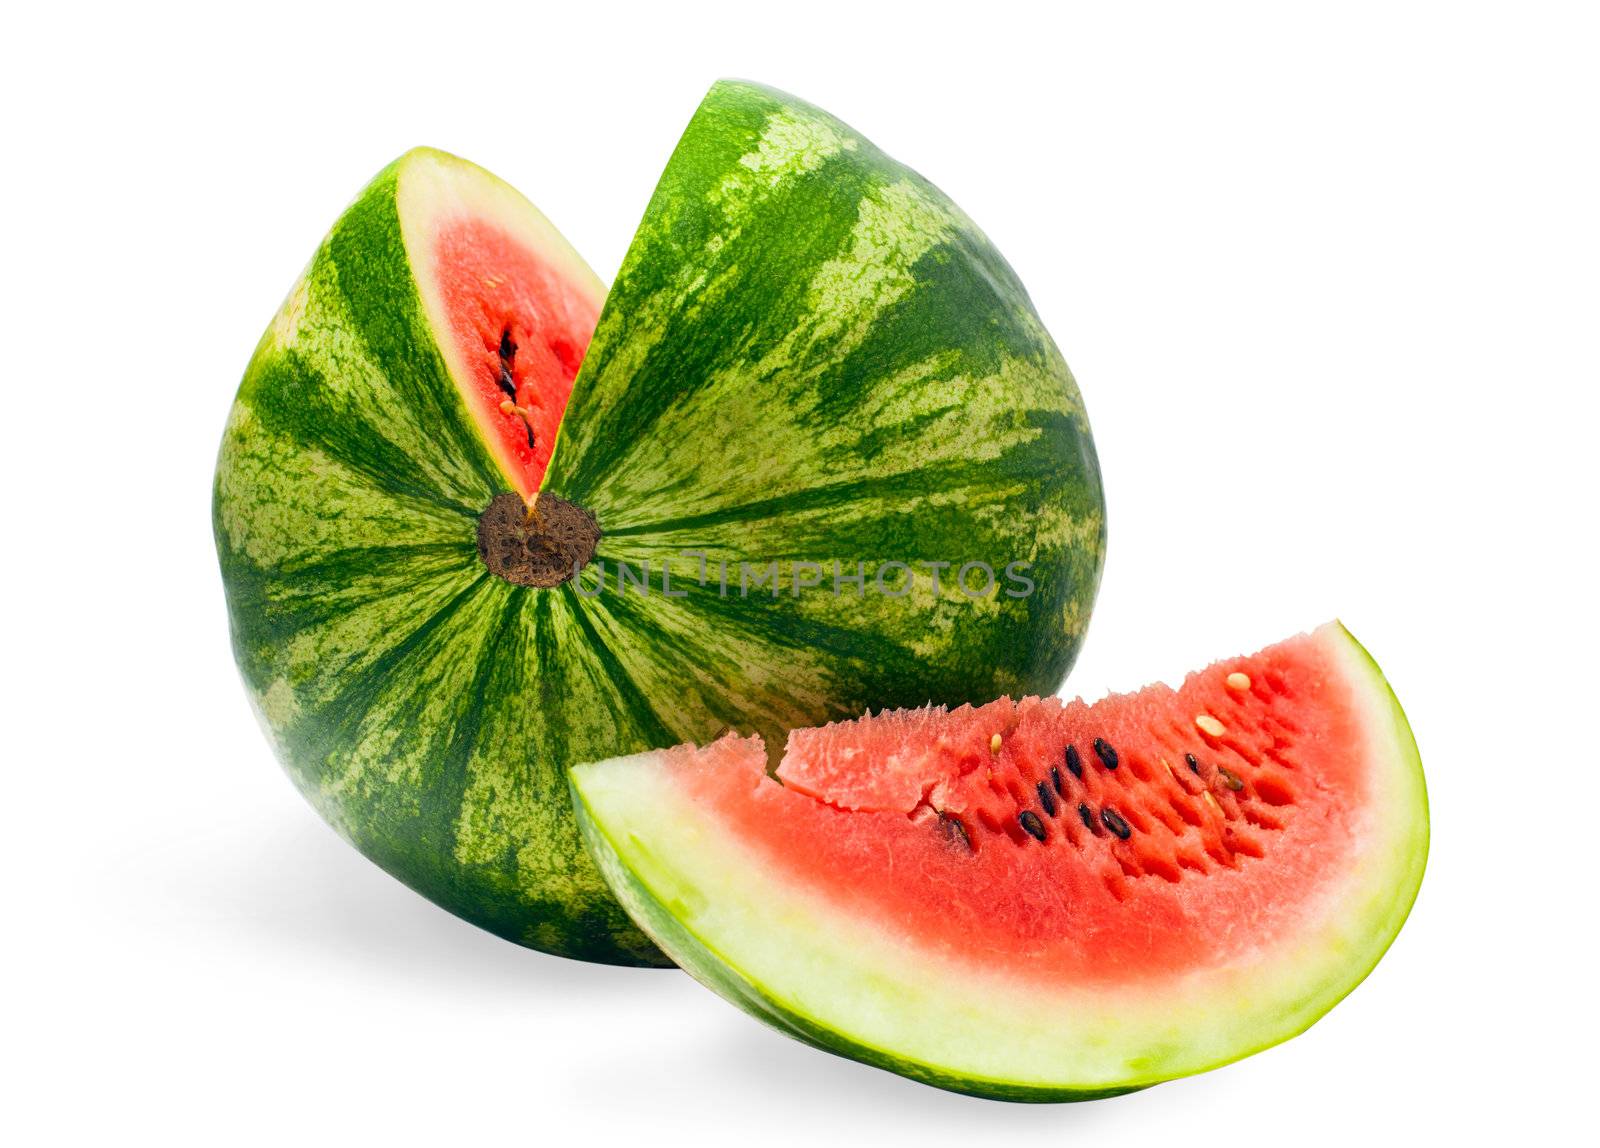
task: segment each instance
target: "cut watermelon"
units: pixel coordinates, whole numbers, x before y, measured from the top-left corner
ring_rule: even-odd
[[[703,749],[681,747],[577,767],[571,774],[583,835],[610,885],[638,924],[690,973],[754,1015],[806,1041],[948,1089],[1017,1100],[1082,1099],[1127,1091],[1221,1065],[1302,1032],[1362,980],[1397,934],[1418,890],[1427,854],[1428,817],[1421,765],[1407,721],[1378,668],[1340,624],[1192,674],[1178,691],[1159,685],[1094,703],[1004,699],[976,708],[899,711],[792,733],[774,781],[760,739],[728,736]]]
[[[567,956],[631,963],[666,962],[616,903],[581,843],[565,782],[571,764],[709,737],[726,725],[769,735],[883,707],[1055,691],[1073,661],[1089,619],[1104,556],[1104,502],[1089,424],[1076,383],[1011,268],[957,205],[832,116],[772,89],[732,81],[714,85],[675,149],[609,293],[532,204],[486,170],[424,148],[386,167],[336,221],[257,347],[230,411],[215,474],[213,520],[235,654],[255,709],[293,780],[328,821],[377,864],[446,908],[508,939]]]

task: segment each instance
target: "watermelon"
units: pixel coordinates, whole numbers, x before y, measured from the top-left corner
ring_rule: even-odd
[[[1304,1031],[1367,975],[1399,931],[1419,888],[1427,853],[1428,815],[1421,765],[1407,721],[1376,665],[1342,626],[1332,624],[1247,657],[1230,659],[1190,676],[1177,691],[1161,685],[1088,704],[1050,698],[898,711],[791,733],[776,779],[768,776],[761,738],[729,735],[702,749],[687,746],[579,766],[570,775],[585,838],[606,877],[634,918],[684,969],[743,1009],[798,1039],[947,1089],[1012,1100],[1074,1100],[1116,1094],[1227,1063]]]
[[[677,145],[610,293],[535,208],[491,174],[439,151],[414,150],[383,171],[337,221],[259,343],[228,418],[214,481],[214,526],[237,660],[257,712],[289,774],[323,816],[372,860],[440,905],[504,937],[552,953],[627,964],[665,961],[614,899],[581,843],[565,777],[573,763],[712,737],[721,726],[781,733],[878,706],[962,702],[1055,689],[1074,660],[1103,564],[1104,514],[1098,467],[1077,386],[1014,274],[973,223],[935,188],[829,115],[788,96],[746,83],[716,84]]]

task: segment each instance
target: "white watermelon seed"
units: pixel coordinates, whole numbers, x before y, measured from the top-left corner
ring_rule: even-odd
[[[1227,686],[1238,691],[1248,691],[1251,687],[1251,680],[1248,675],[1236,671],[1227,675],[1226,682]]]
[[[992,753],[998,753],[1002,745],[1002,737],[1000,733],[994,733],[990,740],[990,748]]]
[[[1202,732],[1214,737],[1219,737],[1225,732],[1225,728],[1219,720],[1210,714],[1203,713],[1194,717],[1194,723]]]

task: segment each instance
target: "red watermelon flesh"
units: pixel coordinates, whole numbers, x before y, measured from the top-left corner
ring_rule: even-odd
[[[1359,838],[1351,821],[1368,802],[1370,782],[1346,748],[1357,741],[1357,719],[1347,705],[1329,704],[1330,681],[1307,638],[1194,673],[1178,691],[1162,685],[1088,704],[1050,699],[999,700],[976,709],[906,711],[793,733],[777,784],[760,786],[756,803],[726,802],[725,771],[693,773],[752,843],[822,871],[854,871],[860,905],[929,943],[983,958],[1025,957],[1041,976],[1156,978],[1199,961],[1226,961],[1237,944],[1257,945],[1296,928],[1321,889],[1317,874],[1347,864]],[[929,888],[982,889],[982,896],[927,897]]]
[[[509,187],[478,171],[471,180],[444,166],[434,181],[411,194],[433,194],[438,201],[413,214],[428,221],[427,233],[408,236],[422,291],[430,297],[431,314],[443,316],[449,332],[443,349],[490,448],[525,500],[538,490],[551,456],[558,429],[606,295],[603,284],[541,213]]]
[[[1177,690],[1160,685],[1097,702],[1007,698],[976,708],[899,711],[792,733],[774,780],[759,739],[736,737],[577,769],[573,778],[592,848],[635,917],[679,963],[760,1016],[806,1039],[951,1088],[1036,1099],[1123,1090],[1222,1063],[1300,1031],[1360,981],[1398,930],[1419,884],[1427,839],[1426,802],[1410,730],[1376,668],[1340,625],[1193,673]],[[972,1051],[1000,1035],[1020,1052]]]

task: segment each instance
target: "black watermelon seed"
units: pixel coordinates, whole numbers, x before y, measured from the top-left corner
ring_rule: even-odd
[[[1086,829],[1093,830],[1094,823],[1091,811],[1087,804],[1081,803],[1077,807],[1080,818]]]
[[[1068,744],[1065,754],[1065,764],[1073,776],[1082,779],[1082,765],[1080,756],[1076,746]]]
[[[1041,806],[1047,815],[1053,818],[1057,815],[1057,805],[1055,796],[1046,782],[1040,781],[1036,787]]]
[[[498,383],[501,389],[513,400],[516,398],[516,388],[514,380],[507,368],[503,365],[500,371],[498,379]]]
[[[1243,781],[1236,775],[1225,767],[1218,766],[1217,770],[1229,790],[1237,792],[1243,789]]]
[[[1046,841],[1046,830],[1042,821],[1030,810],[1024,810],[1019,815],[1018,819],[1021,826],[1029,835],[1041,842]]]
[[[527,444],[530,449],[534,449],[536,445],[534,430],[531,424],[527,424],[526,428],[527,438]]]
[[[1116,751],[1111,745],[1102,739],[1096,738],[1094,742],[1094,750],[1106,769],[1114,770],[1118,767],[1119,759]]]
[[[1122,840],[1127,840],[1131,835],[1131,829],[1127,822],[1112,808],[1107,807],[1101,810],[1101,820],[1105,827]]]
[[[503,330],[499,348],[499,355],[502,360],[509,360],[513,358],[516,352],[516,344],[512,342],[509,327]]]
[[[958,844],[969,852],[973,851],[971,841],[963,824],[959,818],[941,812],[939,815],[938,828],[941,835],[952,846]]]
[[[1199,763],[1196,756],[1192,753],[1187,753],[1185,757],[1186,762],[1190,771],[1198,775],[1200,771],[1199,768]]]
[[[1064,791],[1062,779],[1058,768],[1053,765],[1050,769],[1050,780],[1056,794],[1060,796],[1064,796]]]

